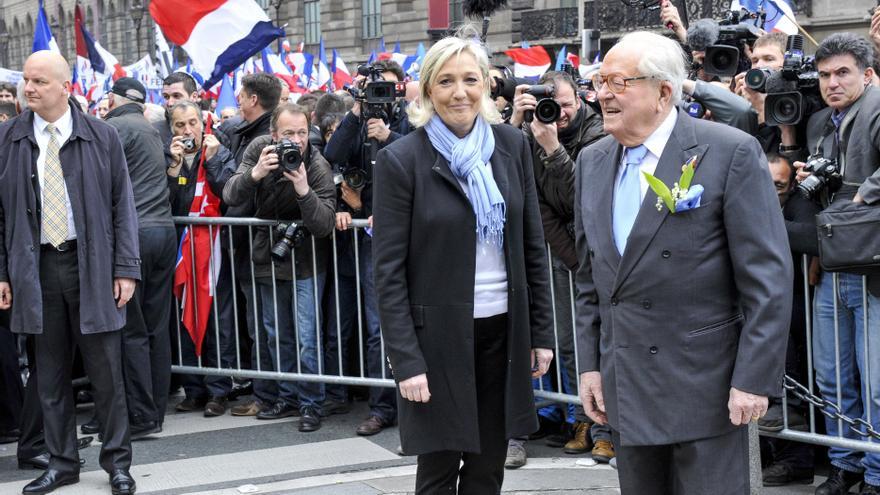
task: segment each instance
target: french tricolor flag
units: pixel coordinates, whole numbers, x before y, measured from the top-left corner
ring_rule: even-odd
[[[751,12],[758,12],[760,9],[766,13],[766,22],[763,28],[768,32],[776,31],[790,35],[798,33],[798,26],[795,21],[795,16],[788,0],[733,0],[729,9],[738,11],[741,7]]]
[[[273,26],[265,12],[252,0],[152,0],[149,7],[150,13],[169,41],[182,47],[190,57],[197,72],[208,76],[202,87],[209,88],[222,79],[225,74],[233,70],[274,40],[285,35],[284,30]]]
[[[332,71],[333,75],[333,84],[336,89],[341,89],[350,85],[353,81],[353,80],[342,58],[338,54],[337,50],[333,49]]]
[[[514,61],[514,75],[517,77],[532,78],[537,78],[544,74],[551,66],[552,61],[546,50],[541,46],[532,46],[525,48],[518,48],[510,49],[504,52]]]

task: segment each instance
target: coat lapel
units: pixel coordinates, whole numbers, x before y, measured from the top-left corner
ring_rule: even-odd
[[[507,205],[510,205],[509,176],[509,164],[513,162],[511,156],[507,150],[508,147],[498,142],[500,138],[493,125],[492,130],[495,135],[495,140],[496,144],[495,149],[490,159],[490,163],[494,179]]]
[[[631,272],[637,262],[642,256],[670,212],[665,206],[659,212],[656,207],[657,195],[649,188],[644,198],[621,259],[614,285],[615,291]],[[655,170],[654,176],[671,188],[673,183],[677,182],[681,175],[681,167],[694,155],[698,156],[698,164],[709,145],[698,146],[690,116],[679,111],[677,122]],[[617,248],[612,245],[615,253]]]
[[[613,267],[618,267],[621,257],[613,240],[612,222],[613,208],[613,201],[616,175],[621,158],[622,146],[618,144],[606,155],[604,162],[600,166],[600,170],[597,174],[597,184],[591,188],[599,191],[596,212],[599,212],[596,224],[599,231],[597,251],[608,253]]]

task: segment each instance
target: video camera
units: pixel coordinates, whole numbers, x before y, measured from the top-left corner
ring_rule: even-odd
[[[764,107],[766,125],[794,125],[824,106],[819,92],[818,73],[813,57],[805,57],[803,53],[804,41],[802,35],[789,35],[784,58],[783,68],[778,71],[764,68],[760,69],[752,69],[746,72],[745,81],[746,86],[755,91],[767,94]]]
[[[741,11],[729,11],[723,20],[718,23],[718,37],[714,44],[706,48],[702,68],[707,74],[721,76],[733,76],[750,68],[750,61],[744,56],[746,44],[750,44],[760,36],[764,23],[764,15],[753,14],[743,8]]]
[[[368,76],[369,80],[363,88],[352,86],[346,88],[355,100],[363,104],[362,116],[366,119],[379,118],[387,122],[388,118],[385,106],[396,103],[397,99],[405,96],[406,92],[405,83],[401,82],[385,81],[382,76],[383,69],[370,65],[363,65],[358,67],[357,71],[360,76]]]

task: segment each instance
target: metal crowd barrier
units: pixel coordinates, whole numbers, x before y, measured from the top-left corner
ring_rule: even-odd
[[[190,338],[180,322],[180,305],[176,299],[172,338],[178,348],[172,372],[186,374],[362,386],[396,387],[383,365],[382,377],[369,377],[366,369],[365,312],[362,284],[360,241],[368,222],[364,220],[354,220],[351,227],[351,247],[354,257],[355,308],[357,329],[349,338],[356,338],[356,369],[345,371],[344,338],[340,315],[347,309],[340,306],[340,284],[338,242],[339,231],[334,231],[331,241],[332,253],[326,272],[325,293],[335,296],[330,315],[322,312],[327,305],[319,299],[317,278],[313,275],[318,334],[317,342],[318,374],[304,373],[298,358],[295,372],[282,372],[280,334],[284,329],[277,328],[277,303],[272,302],[276,315],[275,339],[269,343],[275,350],[274,370],[262,369],[259,357],[269,350],[260,346],[260,338],[254,339],[252,351],[257,357],[255,370],[243,364],[239,316],[242,311],[251,311],[258,336],[262,319],[257,307],[249,307],[240,300],[239,290],[231,290],[232,328],[221,329],[228,341],[218,338],[216,329],[221,327],[218,297],[213,298],[209,333],[214,332],[211,349],[203,348],[203,355],[193,364],[184,364],[185,340]],[[871,428],[872,416],[870,401],[871,388],[879,385],[864,379],[861,384],[866,402],[867,421],[840,415],[840,355],[835,356],[838,388],[836,397],[821,398],[814,385],[813,354],[813,297],[808,278],[810,260],[805,255],[802,260],[806,335],[807,383],[800,384],[786,375],[785,394],[782,399],[783,427],[782,431],[761,431],[760,435],[826,446],[833,446],[861,451],[880,452],[880,435]],[[553,324],[555,343],[554,366],[547,380],[536,381],[535,395],[540,404],[555,403],[579,405],[578,391],[577,341],[572,330],[575,314],[574,274],[552,259],[548,249],[547,262],[551,275],[551,299],[554,307]],[[251,291],[252,300],[258,299],[252,257],[254,228],[270,227],[270,246],[276,243],[275,228],[280,222],[245,218],[204,218],[174,217],[178,225],[201,225],[212,233],[220,229],[224,253],[221,260],[211,259],[212,268],[218,262],[228,264],[230,287]],[[865,363],[872,364],[868,355],[868,337],[880,338],[880,321],[869,321],[867,283],[863,276],[862,285]],[[795,396],[808,404],[809,430],[801,431],[789,427],[788,403]],[[322,337],[327,329],[336,333],[338,372],[334,374],[324,373]],[[821,434],[816,424],[824,415],[838,420],[838,436]],[[248,253],[237,253],[233,241],[233,232],[246,230]],[[236,267],[234,259],[247,259],[244,277],[240,276],[241,266]],[[222,364],[210,367],[204,363],[206,353],[213,353],[213,362]],[[847,427],[863,439],[844,438],[843,433]],[[335,328],[325,328],[324,321],[335,315]],[[300,356],[298,328],[286,330],[297,332],[295,356]],[[834,273],[835,315],[837,311],[837,277]],[[839,343],[839,324],[835,316],[835,344]],[[277,288],[274,274],[270,279],[274,297]],[[228,359],[228,349],[234,345],[234,359]],[[319,268],[312,256],[313,274]],[[314,254],[315,239],[309,236],[307,242],[311,242]],[[218,294],[217,287],[212,285],[212,293]],[[386,362],[382,345],[382,363]],[[297,280],[294,268],[291,278]],[[297,255],[295,246],[290,256]]]

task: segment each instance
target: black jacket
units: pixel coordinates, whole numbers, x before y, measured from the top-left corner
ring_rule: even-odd
[[[144,116],[138,104],[127,104],[110,110],[104,120],[116,129],[122,142],[130,177],[139,224],[139,228],[160,227],[173,227],[166,175],[166,164],[163,145],[160,135]]]
[[[473,208],[450,169],[447,161],[433,148],[425,130],[420,129],[382,149],[376,162],[373,251],[375,286],[382,333],[395,380],[399,382],[426,372],[432,400],[423,404],[398,399],[401,443],[408,454],[420,454],[442,450],[480,452],[480,427],[478,423],[473,336],[474,286],[477,238]],[[533,176],[531,151],[521,131],[505,124],[494,125],[495,149],[490,161],[494,178],[505,201],[504,254],[506,260],[508,291],[506,369],[497,369],[499,382],[504,383],[505,412],[503,420],[507,438],[529,434],[538,428],[530,376],[530,349],[553,348],[552,311],[544,239]]]
[[[363,146],[366,140],[366,121],[362,122],[360,118],[349,111],[340,123],[330,140],[325,146],[323,154],[327,160],[336,167],[342,170],[350,168],[361,168],[366,172],[368,177],[372,177],[370,158]],[[389,127],[391,132],[386,142],[379,144],[377,151],[382,149],[411,132],[412,128],[408,120],[405,103],[395,104],[391,115]],[[368,218],[372,213],[373,181],[369,181],[361,192],[361,200],[364,208],[359,212],[353,212],[344,201],[338,201],[338,210],[352,212],[356,218]]]
[[[300,246],[295,246],[296,278],[310,278],[314,272],[312,261],[312,237],[315,243],[315,262],[319,273],[323,273],[328,263],[330,248],[330,238],[335,225],[335,202],[336,194],[330,166],[319,153],[308,150],[305,159],[310,191],[303,197],[298,197],[292,182],[279,173],[269,175],[258,182],[253,180],[251,172],[265,147],[272,144],[271,136],[262,136],[251,141],[235,174],[227,183],[223,191],[224,200],[233,207],[251,201],[255,203],[255,217],[264,219],[301,222],[309,234]],[[290,256],[282,262],[272,263],[270,253],[271,245],[281,239],[277,232],[270,237],[268,227],[254,227],[253,254],[255,277],[271,277],[273,266],[276,279],[291,280]]]
[[[551,252],[557,257],[571,270],[575,270],[578,264],[573,231],[574,211],[574,174],[575,160],[582,149],[605,135],[601,115],[582,102],[580,114],[570,125],[567,133],[560,133],[559,138],[561,146],[554,152],[548,155],[533,137],[528,123],[523,125],[524,130],[529,139],[533,154],[535,178],[537,185],[538,197],[545,237],[550,246]]]
[[[191,167],[183,164],[177,177],[167,176],[171,207],[173,216],[188,216],[193,201],[200,163],[203,150],[199,150],[195,155]],[[221,199],[221,210],[226,210],[226,205],[222,203],[222,194],[225,184],[235,172],[235,163],[230,152],[222,144],[216,154],[209,160],[205,162],[207,182],[213,193]]]

